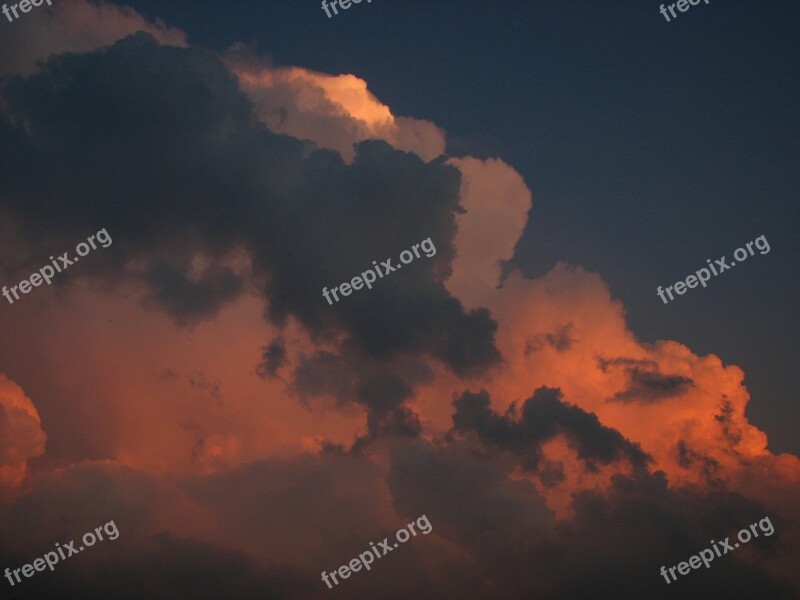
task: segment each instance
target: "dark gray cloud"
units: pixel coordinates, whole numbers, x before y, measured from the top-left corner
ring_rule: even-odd
[[[262,361],[257,365],[256,372],[259,377],[263,379],[270,379],[279,378],[277,371],[287,364],[288,359],[284,341],[282,338],[277,338],[262,348]]]
[[[538,472],[540,482],[547,488],[553,488],[565,480],[564,465],[562,461],[554,461],[547,459],[540,461]]]
[[[35,478],[32,486],[10,504],[0,503],[0,565],[22,566],[49,548],[113,518],[121,534],[119,540],[99,543],[91,550],[58,565],[55,572],[38,573],[19,587],[4,589],[10,598],[199,598],[313,598],[462,599],[592,598],[602,594],[621,599],[681,597],[698,600],[719,595],[736,600],[760,597],[788,600],[796,597],[790,585],[768,570],[788,561],[793,551],[784,540],[793,518],[724,490],[669,485],[662,471],[615,477],[607,490],[578,492],[574,498],[574,515],[557,520],[532,482],[514,476],[517,461],[509,454],[489,449],[478,439],[427,440],[394,438],[384,443],[388,464],[357,454],[308,456],[259,461],[213,475],[166,479],[108,463],[85,464]],[[668,586],[659,573],[660,566],[672,566],[769,514],[776,531],[773,536],[754,539],[748,545],[759,557],[758,562],[743,561],[736,553],[716,559],[710,569],[701,569]],[[332,570],[424,513],[434,528],[430,536],[418,536],[330,592],[318,578],[322,569]],[[188,497],[199,511],[213,517],[212,541],[166,531],[153,535],[175,505]]]
[[[643,360],[620,357],[608,359],[600,357],[597,364],[605,374],[621,367],[627,374],[629,378],[628,388],[615,394],[609,401],[628,403],[635,402],[646,404],[681,395],[694,386],[693,379],[677,375],[667,375],[660,373],[657,363],[651,360]]]
[[[656,371],[642,370],[635,367],[629,370],[630,381],[628,389],[615,394],[612,400],[627,403],[632,402],[651,403],[683,394],[695,384],[691,378],[675,375],[664,375]]]
[[[575,496],[576,518],[563,526],[562,532],[567,539],[582,539],[580,544],[571,544],[566,558],[577,577],[563,577],[556,598],[590,597],[598,589],[613,590],[616,598],[673,598],[678,594],[683,598],[705,598],[719,596],[735,598],[772,597],[788,600],[794,596],[791,586],[761,567],[742,561],[738,556],[728,555],[716,559],[710,568],[692,572],[668,585],[659,572],[661,566],[674,566],[710,546],[710,540],[724,539],[769,513],[765,507],[734,493],[693,487],[668,487],[663,471],[650,475],[640,474],[635,478],[616,475],[608,493],[582,492]],[[753,540],[763,558],[782,553],[780,540],[773,537]]]
[[[549,576],[534,541],[547,536],[552,526],[552,515],[532,483],[524,480],[514,481],[508,478],[515,465],[495,456],[486,456],[479,448],[466,441],[458,441],[437,447],[425,441],[417,441],[394,445],[392,449],[392,467],[387,479],[397,512],[405,515],[426,514],[434,527],[434,531],[459,548],[434,576],[435,584],[445,598],[523,598],[540,594]],[[512,546],[507,545],[511,539],[515,540]]]
[[[720,406],[719,413],[713,417],[720,425],[723,434],[728,443],[728,447],[735,452],[742,440],[743,433],[740,427],[735,422],[735,417],[736,411],[727,396],[723,395],[722,401]]]
[[[133,540],[121,538],[104,546],[95,546],[91,565],[86,564],[87,555],[70,558],[74,563],[65,562],[58,564],[54,573],[47,570],[23,581],[12,588],[5,581],[9,594],[5,598],[24,600],[61,597],[70,597],[97,600],[112,598],[123,600],[169,600],[178,597],[211,600],[230,597],[246,600],[296,600],[313,597],[317,584],[308,573],[285,567],[259,565],[243,553],[198,540],[182,539],[166,532],[149,538]],[[0,555],[0,559],[10,559],[15,566],[21,561]]]
[[[559,352],[563,352],[570,349],[577,341],[574,337],[574,325],[570,323],[557,329],[555,332],[538,334],[531,339],[526,345],[525,354],[528,355],[538,351],[547,346],[549,346]]]
[[[432,372],[424,363],[411,359],[391,361],[377,360],[355,352],[351,347],[342,356],[323,351],[314,355],[301,357],[294,372],[293,389],[307,404],[310,398],[327,394],[335,398],[339,405],[357,404],[367,411],[367,434],[356,439],[350,451],[359,452],[376,439],[387,436],[416,437],[421,430],[418,416],[404,404],[414,396],[414,386],[432,380]],[[328,446],[328,450],[336,452],[344,451],[341,446]]]
[[[327,351],[320,351],[310,356],[304,355],[299,358],[297,366],[294,370],[292,388],[306,403],[308,398],[328,394],[334,397],[339,404],[344,405],[354,400],[357,382],[357,374],[352,370],[348,361],[341,356]]]
[[[131,275],[134,263],[147,265],[135,275],[151,287],[149,299],[163,307],[179,325],[191,325],[210,317],[242,291],[244,273],[234,273],[223,261],[235,249],[244,248],[252,260],[252,275],[268,302],[268,319],[281,326],[290,315],[299,319],[315,339],[344,339],[367,355],[388,359],[403,355],[431,355],[462,376],[482,372],[500,360],[494,341],[496,324],[485,309],[467,311],[442,285],[455,253],[452,243],[459,198],[460,174],[442,158],[429,163],[377,141],[360,143],[353,164],[346,165],[338,154],[284,135],[276,135],[255,120],[251,105],[218,57],[199,48],[160,47],[150,36],[140,33],[93,53],[53,56],[36,75],[6,79],[0,87],[0,151],[6,159],[0,165],[0,210],[19,226],[36,252],[28,261],[38,265],[44,256],[67,249],[104,226],[115,242],[80,265],[80,270],[112,280]],[[321,295],[322,288],[335,286],[372,267],[372,260],[396,259],[401,251],[430,236],[438,254],[414,262],[330,307]],[[199,277],[190,272],[192,255],[200,252],[211,264]]]
[[[626,357],[619,357],[611,358],[597,357],[598,365],[603,372],[607,373],[617,367],[631,368],[636,367],[655,369],[659,367],[655,361],[647,359],[634,359]]]
[[[679,440],[677,448],[678,460],[678,464],[685,469],[691,469],[694,465],[699,465],[706,481],[711,485],[717,485],[721,482],[718,477],[721,471],[721,466],[719,462],[710,457],[706,456],[691,449],[689,445],[683,440]]]
[[[187,272],[162,263],[150,264],[145,279],[152,289],[151,295],[145,298],[163,306],[178,325],[194,324],[206,318],[215,316],[222,305],[226,302],[236,298],[243,290],[243,281],[228,267],[212,269],[196,282],[189,278]]]
[[[396,374],[388,371],[372,373],[362,381],[358,391],[358,399],[368,410],[367,418],[368,434],[357,439],[352,449],[357,452],[361,450],[372,441],[387,436],[417,437],[421,431],[421,427],[418,416],[403,403],[413,396],[413,390],[409,384]]]
[[[477,393],[466,392],[453,402],[456,410],[453,416],[454,430],[462,434],[473,434],[485,442],[516,454],[526,468],[536,472],[541,458],[541,444],[562,433],[590,470],[596,468],[595,461],[605,464],[627,459],[634,467],[642,468],[651,460],[637,445],[627,440],[617,431],[601,424],[596,415],[562,401],[563,395],[559,389],[540,387],[523,403],[519,416],[515,406],[511,406],[507,414],[500,415],[491,410],[489,394],[484,391]]]
[[[2,578],[2,598],[111,598],[164,600],[178,598],[241,598],[306,599],[331,597],[318,575],[324,566],[333,570],[393,525],[383,507],[386,496],[379,469],[370,459],[352,456],[310,456],[260,461],[215,475],[162,477],[106,462],[74,466],[56,474],[44,473],[11,502],[0,502],[0,570],[20,567],[53,548],[55,543],[78,539],[82,533],[113,519],[121,535],[117,540],[102,542],[56,566],[55,572],[40,572],[13,588]],[[169,517],[188,505],[197,507],[214,521],[212,529],[179,515],[176,523]],[[393,575],[403,568],[421,571],[413,549],[406,560],[395,561]],[[364,584],[375,594],[375,580],[367,577]],[[187,526],[197,537],[186,533]]]
[[[634,477],[616,475],[609,490],[579,492],[575,497],[575,513],[571,518],[555,520],[530,481],[509,479],[514,467],[505,455],[484,453],[468,439],[435,445],[421,440],[395,445],[389,483],[398,512],[410,514],[424,510],[438,532],[459,547],[457,566],[441,570],[433,585],[446,590],[446,580],[457,580],[460,588],[446,597],[524,599],[541,597],[559,600],[606,597],[624,600],[684,598],[695,600],[721,596],[743,600],[760,597],[788,600],[796,597],[791,585],[758,564],[745,562],[730,554],[713,561],[710,569],[697,570],[668,585],[659,573],[661,566],[674,566],[710,546],[709,539],[721,540],[769,514],[765,507],[731,492],[690,487],[669,487],[663,472],[652,474],[639,470]],[[777,534],[750,542],[764,561],[791,554]],[[782,519],[772,518],[777,533]]]

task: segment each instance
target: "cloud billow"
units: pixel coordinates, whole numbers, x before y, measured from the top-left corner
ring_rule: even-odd
[[[148,34],[138,33],[93,53],[54,55],[36,75],[7,79],[0,88],[4,110],[0,118],[0,149],[9,159],[0,164],[0,210],[9,215],[35,248],[67,247],[91,225],[101,224],[114,234],[114,251],[85,270],[112,281],[129,276],[150,286],[149,301],[163,307],[178,325],[193,325],[210,318],[244,291],[249,276],[266,300],[269,320],[282,326],[290,316],[299,319],[314,338],[331,340],[342,335],[366,354],[389,359],[398,354],[427,354],[440,360],[458,374],[479,373],[500,361],[494,342],[496,324],[485,309],[466,310],[442,285],[456,252],[452,244],[459,199],[460,173],[441,159],[426,163],[415,155],[394,150],[383,141],[359,143],[352,164],[345,164],[339,155],[286,135],[272,133],[257,121],[250,100],[240,91],[236,79],[217,56],[202,49],[161,46]],[[320,294],[323,286],[338,283],[407,247],[411,241],[431,237],[439,250],[434,260],[418,262],[375,286],[371,291],[329,308]],[[250,265],[232,270],[227,260],[238,249],[244,249]],[[194,272],[191,259],[200,253],[208,263],[205,270]]]

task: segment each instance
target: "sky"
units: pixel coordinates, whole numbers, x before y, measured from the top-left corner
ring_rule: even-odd
[[[4,293],[0,305],[0,584],[8,598],[536,598],[799,598],[800,488],[798,380],[798,207],[800,144],[797,2],[701,2],[667,22],[655,3],[362,2],[328,19],[318,2],[55,1],[0,24],[0,272]],[[744,260],[666,304],[656,293],[758,239]],[[386,538],[399,543],[367,569],[325,578]],[[81,550],[50,569],[33,561],[72,539]],[[339,288],[389,259],[370,287]],[[673,568],[706,550],[710,566]],[[418,531],[406,542],[395,533],[414,524]],[[109,539],[90,545],[83,533],[92,531]]]

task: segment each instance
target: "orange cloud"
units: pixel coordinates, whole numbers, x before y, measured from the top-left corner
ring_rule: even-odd
[[[486,504],[466,505],[488,522],[506,516],[515,535],[520,531],[518,516],[542,499],[563,520],[574,514],[576,492],[613,490],[616,475],[630,473],[630,466],[619,461],[588,470],[567,435],[555,435],[542,444],[541,470],[531,474],[501,461],[473,461],[472,453],[454,443],[448,459],[438,466],[433,458],[448,454],[454,394],[486,388],[498,414],[523,402],[541,385],[562,390],[564,402],[576,405],[652,456],[651,470],[662,470],[670,487],[708,490],[720,483],[784,515],[793,515],[800,485],[800,463],[796,457],[769,453],[766,435],[748,422],[744,412],[750,399],[742,369],[711,355],[701,357],[677,341],[641,342],[627,326],[624,308],[599,275],[564,263],[533,281],[514,271],[501,283],[501,262],[512,258],[531,206],[531,193],[520,174],[501,160],[450,159],[462,175],[455,260],[445,286],[467,308],[486,307],[498,324],[496,341],[504,362],[482,377],[464,380],[423,355],[433,377],[420,376],[408,404],[419,413],[424,442],[376,442],[360,457],[318,452],[337,444],[346,447],[366,431],[366,415],[358,403],[335,407],[331,397],[302,404],[291,389],[291,375],[302,356],[323,350],[338,353],[347,339],[316,341],[291,318],[283,329],[265,322],[263,296],[246,293],[191,329],[179,329],[162,313],[142,306],[143,288],[133,282],[102,290],[76,273],[68,289],[47,288],[0,312],[0,329],[17,343],[0,348],[0,364],[20,377],[37,406],[12,382],[0,376],[0,487],[10,489],[25,483],[42,517],[37,544],[51,543],[65,498],[79,498],[77,530],[94,524],[95,514],[122,515],[131,530],[148,536],[163,530],[208,540],[265,560],[279,559],[298,564],[337,561],[382,528],[397,527],[399,499],[429,478],[434,492],[421,495],[420,504],[442,500],[444,518],[461,508],[453,499],[481,494],[472,475],[477,472],[510,497],[490,488]],[[352,144],[376,137],[429,160],[444,151],[444,134],[430,122],[396,117],[353,75],[325,75],[298,68],[247,68],[232,60],[232,67],[270,129],[311,140],[352,160]],[[273,378],[262,379],[256,370],[265,344],[281,337],[287,356]],[[457,532],[470,518],[450,527],[449,553],[466,556],[471,543]],[[391,490],[392,450],[424,466],[394,473],[400,483]],[[28,462],[45,451],[45,429],[50,437],[37,476],[28,475]],[[195,254],[191,277],[200,277],[212,260]],[[781,540],[797,544],[797,525],[786,524]],[[139,18],[112,11],[124,30]],[[236,271],[247,279],[249,257],[239,257]],[[114,491],[88,506],[101,484]],[[536,528],[549,517],[537,507],[531,520]],[[441,485],[442,472],[457,482],[450,490]],[[520,509],[504,516],[498,506]],[[10,522],[20,536],[28,527]],[[788,562],[774,572],[791,572]],[[480,534],[495,537],[494,528]]]
[[[254,102],[260,119],[272,130],[299,138],[311,140],[323,147],[338,151],[348,163],[354,158],[353,144],[370,139],[382,139],[398,149],[415,153],[428,162],[444,153],[445,141],[443,132],[430,121],[396,116],[368,90],[366,81],[351,74],[333,75],[319,73],[298,67],[276,68],[247,64],[240,59],[229,58],[229,65],[239,78],[241,88]]]
[[[4,489],[19,486],[26,477],[29,459],[43,455],[45,450],[46,436],[42,429],[40,417],[32,401],[24,393],[21,387],[0,373],[0,493]]]

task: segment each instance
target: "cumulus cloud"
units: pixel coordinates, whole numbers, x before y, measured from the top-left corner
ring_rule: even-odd
[[[44,4],[13,23],[13,27],[4,28],[4,33],[0,41],[0,75],[29,74],[35,70],[38,63],[47,59],[50,55],[65,52],[88,52],[110,44],[138,31],[143,31],[153,35],[160,43],[183,46],[187,45],[186,34],[158,20],[151,22],[129,7],[117,5],[103,0],[60,0],[49,6]]]
[[[530,392],[530,382],[559,388],[567,398],[584,410],[596,414],[602,424],[617,430],[627,439],[636,442],[678,481],[692,476],[677,463],[679,441],[689,445],[693,451],[734,469],[742,467],[748,458],[768,455],[765,435],[747,421],[743,411],[750,399],[743,382],[743,373],[737,366],[725,365],[714,355],[698,356],[678,342],[664,341],[651,345],[640,343],[626,326],[623,307],[613,299],[607,286],[598,275],[565,265],[557,265],[549,274],[537,280],[529,280],[516,273],[511,273],[501,288],[493,293],[487,304],[499,324],[497,342],[505,361],[503,372],[485,388],[494,396],[506,398],[498,404],[501,410],[513,401],[523,402]],[[567,344],[556,335],[550,344],[547,335],[569,331]]]
[[[511,167],[499,159],[480,160],[470,157],[449,159],[449,163],[459,169],[462,175],[460,194],[462,211],[457,217],[458,231],[454,242],[458,253],[453,265],[453,272],[447,283],[448,289],[468,307],[486,306],[501,282],[503,262],[512,259],[517,241],[521,236],[532,204],[531,194],[521,176]]]
[[[45,449],[46,436],[42,428],[39,414],[31,400],[24,393],[21,387],[0,373],[0,494],[5,488],[18,486],[25,479],[29,459],[43,455]]]
[[[513,466],[500,456],[483,452],[465,440],[437,446],[421,441],[396,448],[389,481],[397,506],[404,511],[423,505],[438,531],[459,546],[458,565],[449,565],[442,579],[451,577],[461,583],[454,597],[475,598],[487,597],[524,598],[534,595],[559,599],[591,597],[603,589],[620,598],[673,598],[675,591],[662,581],[657,581],[660,565],[672,565],[707,546],[709,538],[722,539],[764,515],[765,507],[734,493],[709,493],[694,487],[671,489],[663,473],[614,476],[609,489],[579,491],[574,500],[575,514],[568,520],[555,520],[532,484],[523,479],[512,480]],[[784,575],[776,578],[765,565],[727,555],[702,576],[681,581],[681,597],[701,599],[715,592],[743,599],[763,589],[776,598],[792,598],[793,588]],[[761,539],[758,544],[762,556],[774,557],[784,554],[775,540]]]
[[[254,103],[259,119],[274,131],[313,141],[321,147],[335,150],[349,163],[355,158],[354,145],[364,140],[379,139],[387,142],[397,149],[415,153],[427,162],[444,154],[445,144],[444,133],[430,121],[393,115],[389,107],[382,103],[368,90],[367,82],[352,74],[330,75],[296,67],[279,68],[270,66],[254,57],[243,46],[235,46],[228,54],[228,63],[237,75],[243,90]]]
[[[581,597],[609,589],[618,598],[673,597],[657,572],[766,514],[774,518],[777,533],[684,584],[682,596],[789,597],[796,589],[798,458],[770,454],[765,434],[747,421],[744,371],[673,341],[644,344],[627,327],[624,308],[599,275],[564,263],[534,281],[508,268],[533,202],[523,177],[501,159],[444,158],[444,133],[428,121],[395,116],[358,77],[268,65],[237,49],[223,57],[185,45],[185,36],[123,8],[66,2],[58,24],[51,15],[36,17],[72,33],[72,22],[86,22],[88,31],[73,42],[27,50],[0,85],[0,168],[4,271],[9,280],[105,226],[115,245],[62,276],[58,290],[43,288],[0,315],[5,340],[0,359],[36,402],[7,380],[0,381],[0,486],[15,491],[0,502],[0,557],[18,564],[113,517],[123,535],[106,553],[82,554],[83,565],[31,580],[30,592],[44,598],[56,586],[82,597],[214,597],[230,592],[239,597],[468,598]],[[435,528],[329,594],[319,579],[321,569],[331,570],[423,513]],[[437,255],[410,265],[330,307],[321,293],[430,236]],[[43,453],[46,429],[49,447],[32,475],[27,464]],[[31,63],[61,49],[75,53],[55,55],[33,71]]]
[[[442,285],[455,251],[451,244],[458,198],[458,172],[441,161],[426,163],[414,155],[394,150],[382,142],[362,142],[351,166],[329,151],[308,152],[308,146],[287,136],[272,133],[254,120],[251,106],[224,65],[207,51],[158,45],[153,38],[141,32],[106,49],[82,55],[62,55],[29,78],[11,80],[1,90],[7,110],[0,126],[0,146],[15,158],[3,164],[2,171],[14,191],[4,196],[0,208],[15,216],[30,241],[71,244],[88,222],[101,222],[115,236],[114,252],[91,262],[95,272],[116,280],[126,268],[153,288],[149,298],[165,307],[178,324],[192,324],[212,316],[243,289],[238,274],[222,265],[242,246],[268,301],[269,318],[276,324],[296,316],[314,336],[327,337],[344,332],[362,351],[379,356],[407,353],[429,353],[460,374],[484,370],[500,359],[492,341],[496,326],[485,309],[466,310]],[[436,239],[437,255],[387,279],[369,293],[356,295],[332,309],[322,300],[321,291],[373,266],[368,257],[394,257],[416,239]],[[204,253],[212,263],[199,279],[190,277],[191,257],[185,248]],[[32,168],[46,161],[54,165],[47,179],[33,177]],[[83,110],[87,102],[114,109],[115,128],[108,128],[111,112]],[[76,149],[76,136],[94,141]],[[32,194],[43,200],[33,205],[25,200]],[[298,248],[297,239],[309,240]]]

